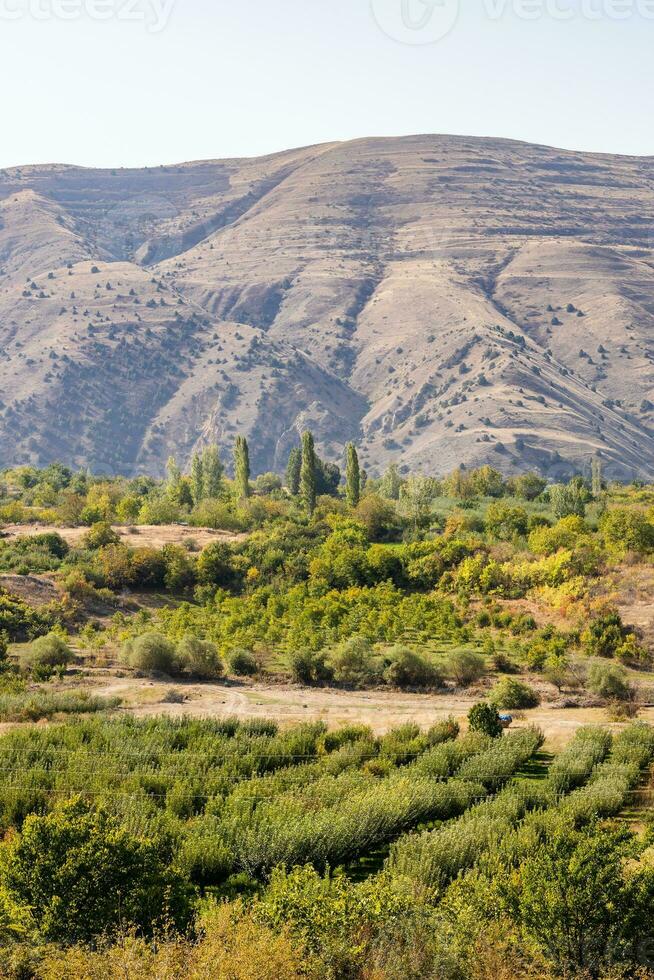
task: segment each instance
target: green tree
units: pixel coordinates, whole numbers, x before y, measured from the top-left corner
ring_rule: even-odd
[[[634,841],[627,830],[613,831],[595,826],[576,832],[568,824],[563,824],[530,855],[511,880],[509,891],[513,916],[525,934],[556,967],[557,973],[569,977],[584,975],[594,978],[604,974],[605,969],[630,958],[635,940],[641,938],[650,916],[645,902],[651,901],[652,872],[629,873],[625,867],[627,859],[634,855]]]
[[[591,491],[594,498],[598,498],[601,494],[603,489],[602,464],[599,457],[595,456],[592,460],[591,465]]]
[[[204,451],[202,458],[202,475],[203,497],[214,499],[220,496],[224,468],[220,457],[219,450],[217,445],[210,445]]]
[[[385,498],[391,500],[399,500],[401,489],[403,482],[396,464],[391,464],[386,471],[379,483],[378,490],[380,495]]]
[[[356,507],[359,502],[361,490],[361,476],[358,456],[356,448],[351,441],[346,448],[346,498],[350,507]]]
[[[468,714],[469,727],[471,731],[485,734],[491,737],[496,738],[502,735],[503,730],[499,714],[497,710],[493,705],[483,702],[479,702],[472,707]]]
[[[315,509],[316,501],[316,458],[313,435],[307,431],[302,435],[302,458],[301,463],[300,486],[301,495],[303,503],[308,514],[312,515]]]
[[[179,492],[182,476],[181,471],[176,462],[175,457],[171,455],[168,459],[166,469],[166,494],[173,500],[178,501]]]
[[[193,503],[197,505],[205,498],[204,481],[204,470],[202,458],[197,452],[192,456],[191,467],[191,491],[193,499]]]
[[[236,488],[239,499],[244,499],[249,497],[251,492],[250,481],[250,472],[249,449],[247,441],[244,436],[238,436],[235,441],[234,450],[234,467]]]
[[[553,485],[550,490],[550,500],[555,517],[559,519],[574,515],[583,518],[585,514],[585,505],[589,494],[578,481],[572,481],[567,485]]]
[[[289,492],[293,497],[298,495],[300,488],[300,479],[302,460],[302,450],[298,447],[293,447],[290,452],[286,472],[286,485]]]
[[[51,814],[27,816],[20,834],[11,839],[4,849],[1,877],[2,885],[17,907],[24,910],[39,940],[66,944],[90,941],[125,924],[147,932],[166,922],[183,929],[190,920],[189,889],[181,874],[172,870],[170,848],[163,840],[134,836],[103,810],[93,810],[88,803],[78,798],[61,803]]]

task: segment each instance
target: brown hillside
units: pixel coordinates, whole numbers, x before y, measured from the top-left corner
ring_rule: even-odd
[[[345,441],[356,438],[371,472],[380,471],[400,450],[406,464],[438,474],[460,464],[492,463],[505,471],[533,465],[556,477],[600,454],[610,475],[654,477],[654,348],[654,255],[648,235],[654,203],[653,160],[575,153],[502,140],[422,136],[322,145],[257,159],[193,163],[156,169],[103,171],[64,166],[28,167],[0,173],[0,465],[60,459],[99,470],[160,473],[171,451],[184,462],[198,444],[216,440],[228,453],[237,431],[248,435],[256,469],[281,469],[302,428],[311,427],[325,456],[340,462]]]

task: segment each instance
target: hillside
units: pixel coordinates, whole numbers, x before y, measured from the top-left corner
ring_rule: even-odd
[[[160,473],[171,451],[185,462],[197,445],[214,441],[229,450],[237,432],[248,435],[255,470],[282,469],[301,429],[312,428],[322,454],[340,463],[344,442],[356,438],[369,471],[380,472],[400,448],[407,467],[441,474],[457,465],[490,463],[507,472],[532,466],[556,478],[600,455],[608,475],[654,477],[654,255],[649,237],[654,200],[653,159],[574,153],[502,140],[419,136],[322,145],[251,160],[226,160],[140,170],[89,170],[73,166],[23,167],[0,172],[0,460],[3,465],[59,459],[99,471]]]

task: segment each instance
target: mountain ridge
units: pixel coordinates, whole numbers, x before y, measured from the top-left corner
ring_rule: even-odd
[[[197,447],[216,440],[227,457],[237,432],[248,436],[256,469],[280,469],[303,427],[313,428],[320,452],[338,462],[349,438],[358,441],[364,463],[373,474],[401,453],[405,466],[433,473],[490,462],[506,472],[532,466],[555,478],[587,466],[598,455],[611,475],[654,477],[654,352],[651,342],[654,307],[654,257],[650,232],[654,207],[654,159],[560,150],[507,139],[421,135],[313,145],[259,157],[120,170],[48,165],[0,170],[0,458],[4,465],[62,460],[107,471],[160,473],[171,451],[184,464]]]

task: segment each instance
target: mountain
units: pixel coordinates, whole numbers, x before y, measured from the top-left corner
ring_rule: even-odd
[[[354,439],[371,474],[401,456],[405,466],[431,473],[489,462],[506,472],[532,466],[556,478],[601,458],[609,475],[654,478],[654,254],[654,159],[566,152],[507,140],[435,136],[324,144],[259,158],[212,161],[138,170],[96,170],[60,165],[23,167],[0,171],[0,465],[57,460],[102,471],[161,473],[169,453],[185,463],[196,446],[216,441],[228,456],[236,433],[247,434],[256,470],[282,469],[303,428],[312,428],[321,454],[340,463],[345,442]]]

